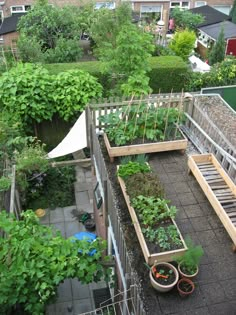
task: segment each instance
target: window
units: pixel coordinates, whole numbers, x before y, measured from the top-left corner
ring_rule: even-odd
[[[213,5],[213,8],[227,15],[229,15],[231,8],[231,6],[229,5]]]
[[[95,9],[105,8],[109,9],[113,10],[111,9],[115,9],[115,2],[97,2],[95,5]]]
[[[0,10],[0,26],[2,24],[3,20],[3,12],[4,11]]]
[[[195,7],[199,7],[203,6],[207,4],[207,2],[203,1],[196,1],[195,3]]]
[[[11,13],[13,14],[20,13],[24,13],[30,10],[31,8],[31,6],[29,5],[21,5],[17,6],[11,6]]]
[[[181,9],[189,9],[190,7],[190,2],[186,1],[177,1],[179,2],[174,1],[170,3],[170,8],[172,9],[176,7],[179,7]]]

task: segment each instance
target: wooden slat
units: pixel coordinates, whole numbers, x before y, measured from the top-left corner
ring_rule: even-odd
[[[188,160],[188,165],[193,174],[200,185],[211,204],[230,236],[236,247],[236,227],[235,229],[236,220],[234,207],[236,206],[236,187],[216,159],[212,154],[208,154],[207,156],[197,155],[190,156]],[[204,176],[202,172],[206,172],[206,169],[202,169],[203,166],[198,167],[199,163],[201,163],[201,158],[203,158],[203,164],[207,159],[212,162],[220,177],[216,176],[217,178],[212,179],[212,176]],[[230,207],[232,211],[228,210],[225,209],[230,209]]]

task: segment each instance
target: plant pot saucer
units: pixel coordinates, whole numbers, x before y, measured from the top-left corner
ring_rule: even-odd
[[[46,212],[44,209],[38,208],[40,209],[35,210],[35,212],[36,216],[40,218],[44,216],[45,216]]]

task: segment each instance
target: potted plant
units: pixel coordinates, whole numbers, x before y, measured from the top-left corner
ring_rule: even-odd
[[[198,273],[199,269],[199,265],[202,255],[203,257],[204,252],[202,246],[200,245],[195,246],[190,238],[189,238],[185,241],[188,248],[181,257],[176,257],[176,259],[175,259],[178,263],[178,270],[181,276],[187,278],[191,278],[195,277]]]
[[[178,281],[177,286],[177,288],[180,296],[182,297],[186,297],[193,293],[194,289],[195,289],[195,285],[194,285],[193,281],[187,278],[182,278]]]
[[[167,292],[174,288],[174,287],[177,283],[179,278],[179,275],[177,270],[172,264],[165,262],[158,262],[160,263],[155,263],[152,267],[148,267],[150,268],[149,275],[152,287],[156,290],[160,292]]]

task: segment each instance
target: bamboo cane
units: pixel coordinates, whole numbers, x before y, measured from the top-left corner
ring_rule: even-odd
[[[179,128],[179,123],[181,111],[182,106],[183,102],[183,91],[182,89],[181,97],[178,107],[178,114],[176,123],[176,127],[175,130],[174,139],[176,139],[177,132],[178,126]]]
[[[165,124],[164,133],[164,139],[162,140],[165,140],[167,127],[168,123],[169,110],[170,108],[171,101],[173,90],[172,88],[170,98],[169,99],[167,112]]]

